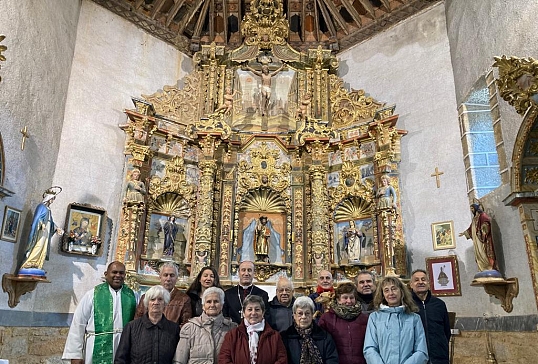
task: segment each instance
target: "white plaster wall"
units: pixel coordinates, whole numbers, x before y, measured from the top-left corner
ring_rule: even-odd
[[[191,60],[172,47],[149,35],[132,24],[90,1],[83,1],[81,11],[71,78],[67,100],[65,119],[54,182],[63,186],[66,192],[58,202],[58,215],[64,224],[65,207],[72,202],[87,203],[105,208],[113,223],[112,244],[116,241],[122,194],[124,159],[123,155],[125,134],[117,125],[125,123],[126,117],[122,110],[134,107],[130,97],[154,93],[165,85],[174,85],[192,68]],[[107,264],[113,257],[104,255],[98,259],[82,258],[74,256],[57,256],[53,264],[58,268],[57,274],[48,277],[59,283],[67,273],[68,278],[60,289],[67,292],[55,308],[42,306],[42,310],[73,311],[77,302],[85,292],[101,280]],[[39,293],[44,302],[58,295],[43,291]]]
[[[2,0],[0,4],[0,33],[7,37],[1,44],[9,47],[3,54],[7,60],[1,63],[0,75],[3,79],[0,83],[0,130],[4,144],[6,175],[4,186],[15,193],[12,197],[4,198],[0,203],[0,218],[3,218],[5,205],[22,210],[22,220],[17,244],[0,241],[0,274],[13,273],[16,267],[16,257],[20,246],[25,244],[34,209],[41,200],[42,194],[52,184],[60,142],[69,77],[74,49],[80,5],[80,1],[66,0]],[[22,298],[17,310],[31,311],[33,307],[33,297],[28,294]],[[31,138],[26,140],[25,149],[21,150],[21,137],[20,130],[26,125]],[[8,294],[1,292],[0,297],[0,309],[8,309]],[[43,284],[48,290],[54,285]]]
[[[456,235],[469,226],[471,219],[468,203],[456,102],[452,62],[446,28],[444,3],[440,3],[340,55],[342,76],[353,89],[363,89],[376,99],[396,105],[396,113],[400,115],[397,127],[408,131],[408,135],[402,138],[402,161],[400,165],[402,196],[402,215],[404,223],[404,233],[410,256],[411,269],[425,268],[425,258],[453,254],[458,256],[462,293],[461,297],[444,297],[450,311],[456,311],[458,316],[481,316],[485,312],[505,314],[497,300],[491,300],[482,288],[470,287],[470,283],[477,270],[471,241]],[[454,220],[457,248],[452,251],[433,251],[430,223]],[[435,178],[430,176],[436,168],[445,173],[441,177],[441,187],[437,189]],[[530,313],[516,306],[514,313]]]
[[[112,246],[116,240],[122,194],[124,159],[123,155],[125,136],[118,126],[126,121],[123,109],[134,108],[130,97],[154,93],[166,85],[175,85],[192,67],[191,60],[170,46],[154,38],[135,26],[111,12],[88,0],[82,0],[73,59],[66,99],[65,114],[57,159],[50,167],[55,172],[51,182],[63,187],[63,192],[51,207],[56,223],[64,227],[67,204],[74,202],[91,204],[106,209],[109,218],[113,221]],[[24,297],[17,309],[47,312],[73,312],[82,295],[96,284],[100,283],[107,264],[112,257],[105,254],[97,259],[59,253],[58,240],[54,239],[52,246],[50,261],[45,263],[47,278],[53,282],[47,285],[39,285],[35,292]]]
[[[510,56],[538,58],[538,36],[535,30],[535,15],[538,11],[538,2],[531,0],[512,1],[508,0],[478,0],[474,1],[458,0],[446,0],[447,31],[454,68],[454,79],[457,101],[461,102],[467,97],[474,83],[491,69],[495,56]],[[518,213],[514,207],[504,205],[503,201],[510,193],[510,187],[506,184],[484,198],[485,207],[490,209],[499,227],[507,277],[518,277],[520,286],[519,296],[514,300],[514,312],[536,313],[536,304],[529,272],[528,261]],[[510,167],[515,142],[523,117],[517,114],[514,108],[499,97],[499,106],[504,146]],[[493,71],[498,74],[497,69]]]

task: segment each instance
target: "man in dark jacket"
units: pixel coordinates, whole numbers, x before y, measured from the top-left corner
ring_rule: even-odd
[[[255,266],[253,262],[249,261],[244,261],[240,263],[238,271],[239,279],[239,284],[225,291],[225,301],[222,312],[224,317],[229,317],[234,323],[241,324],[243,317],[243,301],[247,296],[254,295],[262,297],[264,303],[266,308],[269,307],[268,299],[268,295],[266,291],[254,285],[253,282],[255,271]],[[265,316],[266,322],[269,318],[269,310],[265,309]]]
[[[373,303],[373,298],[376,290],[375,277],[373,272],[366,270],[361,270],[357,275],[355,279],[356,286],[357,288],[358,300],[361,304],[362,312],[369,313],[374,310]]]
[[[421,318],[426,336],[430,362],[432,364],[449,364],[449,342],[451,334],[448,312],[445,303],[439,298],[432,296],[430,289],[430,282],[426,270],[418,269],[412,272],[410,284],[412,291],[413,298],[419,308],[419,314]]]
[[[292,309],[294,301],[295,301],[293,284],[287,277],[282,277],[277,281],[276,288],[276,294],[272,301],[269,304],[269,323],[273,329],[281,332],[289,328],[293,323],[293,313]]]

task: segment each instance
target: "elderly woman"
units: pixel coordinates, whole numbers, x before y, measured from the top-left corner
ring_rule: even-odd
[[[203,310],[202,299],[203,292],[210,287],[216,287],[221,288],[217,271],[213,268],[208,266],[202,268],[195,279],[189,287],[186,292],[189,297],[191,301],[192,313],[192,317],[196,317],[202,315]],[[224,301],[223,299],[222,303],[223,305]]]
[[[428,360],[427,344],[420,316],[413,312],[419,312],[409,291],[399,278],[393,277],[385,277],[380,283],[374,297],[374,307],[378,310],[370,314],[364,346],[364,354],[368,364],[426,364]]]
[[[170,302],[170,293],[163,287],[159,285],[151,288],[146,292],[144,299],[144,304],[147,309],[147,313],[143,316],[135,320],[128,323],[123,330],[118,348],[115,357],[114,364],[144,364],[148,363],[171,364],[179,339],[179,324],[169,321],[163,314],[165,307]]]
[[[343,283],[335,291],[335,301],[332,302],[330,310],[322,315],[319,321],[319,326],[329,332],[334,339],[338,353],[339,360],[340,364],[366,364],[363,352],[364,341],[368,319],[368,315],[361,312],[361,304],[356,300],[357,292],[355,286],[350,283]]]
[[[217,358],[221,348],[222,343],[227,332],[237,326],[237,324],[223,317],[222,312],[225,297],[224,292],[221,288],[213,287],[209,287],[203,292],[202,299],[203,312],[200,317],[191,318],[182,328],[180,334],[180,339],[173,362],[183,364],[203,363],[207,364],[218,363]]]
[[[271,328],[264,320],[265,306],[263,299],[255,295],[250,295],[244,299],[242,312],[243,320],[240,325],[226,334],[218,359],[218,364],[287,364],[287,359],[286,350],[279,333]]]
[[[288,362],[292,364],[339,364],[336,346],[331,335],[313,322],[313,316],[315,309],[313,301],[308,297],[303,296],[296,299],[293,305],[293,324],[288,329],[281,333],[284,344],[287,350],[288,358]]]

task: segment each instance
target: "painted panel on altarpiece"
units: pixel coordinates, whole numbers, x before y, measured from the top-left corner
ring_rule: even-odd
[[[364,258],[373,254],[374,242],[372,218],[370,218],[351,221],[342,221],[335,224],[334,234],[335,248],[334,255],[336,264],[345,264],[364,263],[365,259]]]

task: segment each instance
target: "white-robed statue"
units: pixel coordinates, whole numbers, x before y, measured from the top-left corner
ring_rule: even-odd
[[[254,218],[244,231],[243,229],[243,234],[242,245],[238,252],[241,256],[241,261],[263,261],[269,263],[275,263],[279,264],[283,263],[282,257],[283,251],[280,245],[280,239],[281,235],[274,229],[270,220],[266,216],[261,216],[258,220]]]
[[[44,261],[48,258],[50,250],[50,242],[55,233],[63,236],[63,230],[55,225],[53,221],[51,212],[49,207],[62,190],[60,186],[54,186],[46,190],[43,196],[43,201],[36,207],[28,240],[24,255],[18,272],[18,276],[30,276],[42,278],[46,278],[46,274],[43,268]]]

